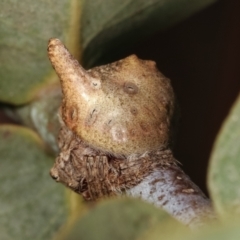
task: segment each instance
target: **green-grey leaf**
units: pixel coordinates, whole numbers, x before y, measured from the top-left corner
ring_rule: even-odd
[[[69,47],[73,48],[72,43],[74,38],[78,38],[77,29],[72,35],[72,28],[76,27],[72,19],[76,17],[76,12],[79,11],[76,7],[76,2],[81,0],[50,0],[33,1],[29,0],[2,0],[0,4],[0,101],[15,104],[23,104],[33,99],[44,86],[55,83],[58,78],[51,76],[52,68],[47,57],[47,45],[49,38],[54,37],[60,38],[63,42],[68,43]]]
[[[83,62],[85,66],[90,67],[97,64],[100,64],[112,61],[112,57],[114,57],[124,49],[128,48],[131,44],[139,41],[145,36],[170,26],[188,17],[197,11],[217,0],[132,0],[89,0],[84,2],[82,13],[82,30],[81,34],[83,54]]]
[[[146,232],[157,225],[162,230],[163,234],[172,227],[174,229],[181,224],[175,220],[165,212],[149,204],[136,199],[121,198],[123,199],[114,199],[106,200],[101,202],[87,213],[87,214],[76,221],[71,230],[65,237],[59,239],[75,240],[79,239],[84,240],[123,240],[132,240],[137,239]]]
[[[53,163],[53,159],[45,153],[41,140],[33,131],[23,127],[8,125],[1,125],[0,128],[0,205],[0,240],[25,240],[50,239],[66,220],[68,212],[65,196],[65,192],[64,187],[51,179],[49,175],[49,170]]]
[[[239,227],[240,223],[239,220],[238,220],[234,222],[233,221],[229,219],[228,221],[223,224],[222,224],[218,222],[214,224],[210,224],[206,227],[199,229],[196,231],[181,233],[177,236],[164,238],[166,239],[163,240],[227,240],[225,239],[234,240],[239,240],[240,233],[240,229]]]
[[[125,49],[129,47],[132,43],[153,32],[167,27],[187,17],[216,0],[152,0],[148,1],[140,0],[89,0],[85,1],[81,0],[50,0],[33,1],[27,0],[3,0],[0,4],[0,97],[0,101],[18,105],[26,103],[38,96],[41,91],[50,85],[55,84],[58,80],[52,73],[52,69],[47,58],[47,54],[46,50],[48,39],[52,37],[60,38],[78,59],[81,54],[79,49],[83,49],[83,61],[87,67],[111,61],[113,56]]]
[[[208,183],[211,197],[213,201],[214,206],[217,212],[223,217],[226,215],[230,215],[234,214],[239,216],[240,214],[240,148],[240,97],[238,97],[229,115],[225,121],[215,143],[212,153],[210,162],[208,179]]]

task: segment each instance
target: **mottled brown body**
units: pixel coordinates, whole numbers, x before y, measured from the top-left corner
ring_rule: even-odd
[[[174,162],[169,146],[170,131],[174,108],[174,97],[169,79],[165,78],[157,69],[155,62],[140,60],[134,55],[113,63],[104,66],[96,67],[87,71],[82,68],[58,39],[50,39],[48,50],[50,60],[60,79],[63,93],[63,100],[60,114],[63,122],[59,138],[60,153],[51,172],[52,177],[68,186],[88,199],[96,199],[102,196],[115,194],[136,185],[149,175],[154,168],[168,166],[175,163]]]
[[[94,68],[87,71],[83,69],[62,44],[59,40],[55,39],[50,41],[48,50],[50,59],[56,71],[60,78],[63,92],[62,117],[67,127],[74,132],[95,149],[108,153],[121,156],[127,156],[131,154],[142,154],[149,151],[157,150],[168,146],[170,125],[174,107],[174,98],[169,79],[165,77],[157,70],[155,62],[151,61],[144,61],[139,59],[134,55],[113,63],[107,65]]]
[[[55,180],[62,183],[83,196],[87,200],[95,200],[107,196],[118,195],[124,193],[128,196],[137,197],[164,209],[178,220],[189,226],[194,227],[202,225],[206,218],[215,219],[210,202],[199,189],[184,173],[179,167],[172,155],[169,145],[171,136],[170,131],[174,108],[174,97],[170,82],[157,70],[154,62],[141,60],[133,55],[117,62],[91,69],[87,71],[82,68],[58,39],[50,39],[48,50],[50,60],[60,79],[63,93],[63,100],[59,115],[61,126],[58,140],[60,152],[50,173]]]

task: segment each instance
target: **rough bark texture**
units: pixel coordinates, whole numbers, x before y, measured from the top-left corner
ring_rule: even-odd
[[[116,158],[108,154],[95,150],[86,144],[75,134],[62,123],[62,127],[59,134],[59,145],[60,153],[50,173],[55,180],[61,182],[76,192],[80,194],[88,201],[93,201],[101,198],[125,194],[131,197],[137,197],[165,210],[177,219],[187,225],[195,228],[204,223],[204,220],[214,218],[210,202],[202,192],[179,167],[170,150],[161,150],[140,156],[133,156],[127,159],[121,158]]]
[[[126,190],[132,188],[138,184],[146,177],[157,168],[165,169],[176,165],[170,150],[161,150],[145,154],[141,156],[132,156],[127,159],[123,158],[118,158],[94,149],[87,145],[75,134],[65,126],[63,125],[60,131],[59,138],[59,145],[60,153],[56,160],[54,166],[51,170],[51,176],[58,181],[63,183],[76,192],[82,194],[86,200],[94,200],[106,196],[121,194]]]

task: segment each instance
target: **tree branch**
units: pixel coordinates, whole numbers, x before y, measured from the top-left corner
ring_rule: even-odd
[[[181,169],[178,165],[174,165],[164,168],[158,168],[147,177],[139,184],[132,188],[126,191],[127,196],[137,197],[165,210],[177,219],[183,223],[191,227],[197,227],[203,224],[206,219],[216,218],[215,217],[209,200],[202,192]]]

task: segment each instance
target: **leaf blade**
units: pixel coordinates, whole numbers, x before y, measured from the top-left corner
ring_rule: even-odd
[[[222,127],[220,131],[216,141],[211,155],[208,176],[208,185],[215,209],[222,218],[233,215],[239,215],[240,211],[240,193],[239,189],[240,179],[240,98],[239,96],[231,110]]]
[[[65,0],[59,1],[55,0],[51,1],[46,0],[38,1],[25,0],[21,1],[13,0],[7,1],[5,0],[1,2],[0,47],[0,101],[17,105],[26,103],[34,99],[39,93],[43,89],[47,86],[58,83],[58,79],[53,74],[52,68],[48,60],[47,53],[47,43],[50,37],[57,37],[61,39],[65,42],[70,39],[72,40],[68,42],[72,44],[76,34],[73,35],[72,26],[77,27],[72,22],[72,18],[80,18],[74,13],[79,11],[76,7],[75,2],[80,0]],[[74,46],[69,46],[73,48]]]
[[[120,1],[122,0],[113,1],[109,0],[102,1],[100,0],[94,1],[85,1],[83,6],[82,25],[83,64],[87,67],[91,67],[97,64],[101,64],[110,62],[124,49],[137,42],[144,37],[156,31],[162,30],[183,20],[197,11],[214,2],[216,0],[206,0],[202,1],[196,0],[153,0],[149,1],[139,0],[135,1],[129,0]]]
[[[164,211],[138,199],[123,198],[119,199],[112,198],[114,199],[108,199],[100,202],[82,216],[73,224],[71,229],[69,229],[64,238],[58,238],[58,240],[64,239],[73,240],[77,239],[86,240],[113,239],[117,240],[124,239],[139,239],[142,235],[145,236],[152,228],[157,227],[161,229],[163,234],[167,234],[165,230],[166,226],[170,226],[174,228],[178,228],[182,230],[183,226]]]
[[[63,187],[51,180],[49,174],[49,170],[52,163],[52,158],[45,153],[42,143],[38,136],[32,131],[23,127],[8,125],[0,125],[0,136],[1,140],[0,149],[0,165],[1,163],[0,179],[1,183],[0,188],[1,193],[0,200],[1,205],[0,216],[0,235],[1,239],[49,239],[59,228],[66,220],[68,213],[68,209],[65,198],[65,191]]]

